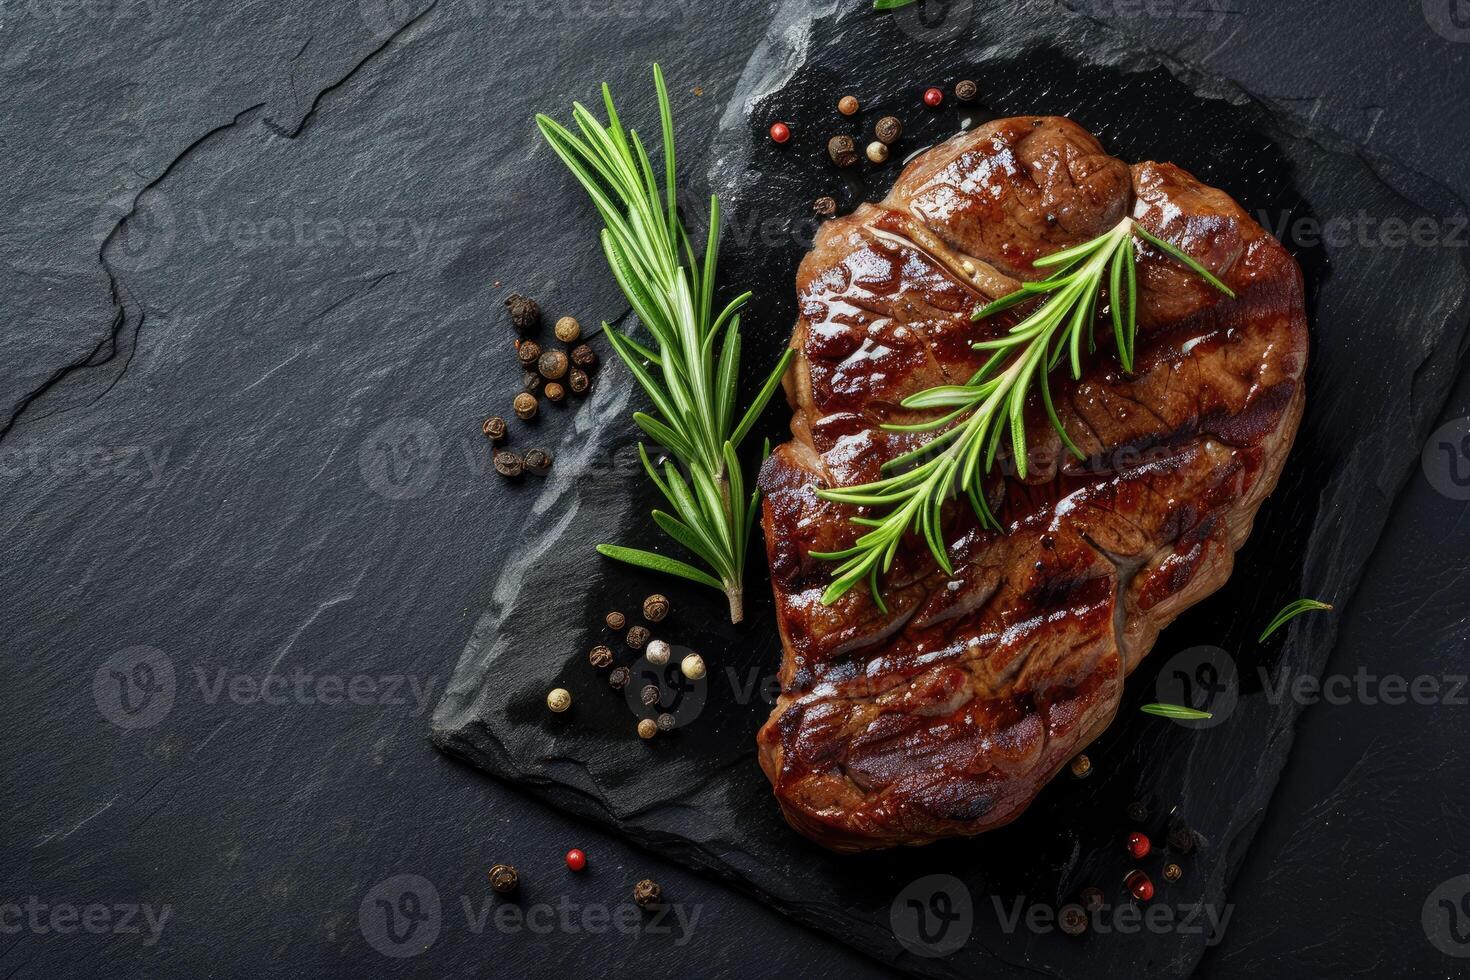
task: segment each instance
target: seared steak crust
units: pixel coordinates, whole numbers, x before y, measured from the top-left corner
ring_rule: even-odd
[[[1302,412],[1307,333],[1300,271],[1293,259],[1229,197],[1169,163],[1124,164],[1067,118],[1025,117],[996,121],[933,148],[910,163],[886,200],[825,224],[797,276],[800,316],[790,345],[799,353],[786,380],[794,439],[778,447],[762,470],[763,521],[783,646],[782,693],[759,737],[760,758],[788,822],[812,839],[837,850],[860,850],[981,832],[1013,820],[1052,776],[1112,722],[1126,678],[1169,621],[1223,584],[1259,506],[1276,482]],[[1101,235],[1128,214],[1199,260],[1238,294],[1232,301],[1159,252],[1139,247],[1139,334],[1134,375],[1122,373],[1102,327],[1082,379],[1051,375],[1058,415],[1087,460],[1065,453],[1036,405],[1028,419],[1028,478],[992,478],[991,499],[1007,533],[981,530],[966,507],[950,507],[945,530],[956,574],[946,575],[912,535],[884,580],[885,615],[861,586],[823,607],[832,566],[809,553],[842,549],[862,532],[848,521],[857,509],[820,500],[815,489],[871,482],[884,462],[929,437],[884,432],[879,425],[911,417],[899,401],[935,384],[963,382],[983,361],[968,345],[1016,321],[970,322],[970,310],[1036,276],[1034,259]]]

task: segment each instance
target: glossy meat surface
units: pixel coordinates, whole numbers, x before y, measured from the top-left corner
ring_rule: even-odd
[[[1108,155],[1089,133],[1062,117],[1023,117],[996,121],[927,151],[909,165],[886,200],[825,224],[797,276],[800,317],[790,343],[799,353],[786,379],[794,438],[776,449],[762,471],[763,523],[783,644],[782,693],[759,737],[760,759],[789,823],[834,850],[861,850],[982,832],[1015,819],[1048,780],[1112,721],[1126,677],[1170,620],[1223,584],[1260,504],[1275,484],[1301,415],[1308,340],[1300,271],[1293,259],[1229,197],[1170,164],[1126,164]],[[1035,277],[1034,259],[1101,235],[1128,214],[1201,262],[1237,292],[1233,301],[1155,250],[1139,246],[1139,332],[1134,375],[1122,373],[1102,325],[1080,382],[1060,370],[1050,376],[1058,414],[1085,461],[1064,452],[1038,404],[1029,408],[1027,481],[995,475],[987,484],[1006,534],[979,529],[967,508],[950,508],[944,533],[956,574],[945,575],[921,541],[910,536],[883,582],[887,614],[859,587],[827,607],[820,602],[833,566],[808,554],[842,549],[863,531],[848,521],[858,510],[818,499],[815,489],[871,482],[885,462],[931,436],[887,433],[881,424],[923,417],[898,405],[908,395],[938,384],[964,382],[983,360],[969,345],[1015,323],[1004,317],[972,324],[969,311]]]

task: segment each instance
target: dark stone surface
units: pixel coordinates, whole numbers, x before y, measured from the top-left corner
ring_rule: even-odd
[[[490,472],[478,421],[505,408],[517,378],[498,304],[512,287],[589,322],[623,312],[592,244],[593,222],[529,127],[530,113],[590,98],[599,79],[636,101],[655,57],[675,79],[687,175],[710,172],[710,142],[771,10],[754,2],[611,4],[369,0],[332,7],[38,0],[0,7],[0,154],[8,173],[0,287],[0,519],[5,541],[0,637],[10,734],[1,747],[0,966],[7,975],[371,975],[766,974],[774,962],[795,972],[865,976],[879,967],[739,894],[639,849],[443,758],[424,737],[429,712],[494,591],[502,567],[564,513],[534,509],[542,483],[505,487]],[[1329,975],[1383,965],[1449,974],[1458,965],[1428,942],[1419,914],[1435,885],[1465,871],[1463,745],[1470,708],[1354,704],[1307,709],[1277,794],[1248,817],[1262,826],[1228,895],[1237,911],[1206,972]],[[1395,182],[1423,174],[1450,189],[1425,206],[1450,215],[1466,193],[1465,44],[1447,3],[1302,5],[1236,0],[1219,24],[1176,5],[1070,4],[1157,49],[1237,80],[1263,99],[1366,145],[1361,158]],[[1466,509],[1415,473],[1346,613],[1327,670],[1435,674],[1464,670]],[[365,938],[358,915],[397,874],[423,875],[442,899],[439,935],[411,960],[386,959]],[[583,907],[621,914],[633,881],[649,874],[700,920],[692,933],[585,929]],[[476,928],[490,862],[519,864],[527,912],[568,899],[575,926]],[[174,674],[173,700],[153,700],[134,729],[117,726],[111,668],[161,684],[165,659]],[[302,671],[317,679],[375,678],[348,703],[330,687],[255,699],[248,681]],[[515,686],[563,652],[563,626],[518,638]],[[1406,397],[1369,377],[1344,397],[1398,411]],[[669,741],[645,765],[701,770],[698,748]],[[536,435],[555,448],[584,417],[549,410]],[[156,943],[126,907],[142,903],[169,916]],[[1387,289],[1410,290],[1452,244],[1444,242]],[[593,870],[572,880],[559,857],[573,842],[588,849]],[[1439,421],[1470,414],[1470,388],[1461,387]],[[107,905],[91,932],[65,913]],[[1432,453],[1429,471],[1445,487],[1447,458]],[[698,607],[685,603],[672,622],[696,622]],[[618,394],[612,374],[594,398]]]

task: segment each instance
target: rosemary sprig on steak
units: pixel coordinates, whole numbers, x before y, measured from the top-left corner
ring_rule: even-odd
[[[849,548],[833,552],[812,552],[811,558],[841,561],[822,600],[829,605],[866,578],[876,604],[886,612],[877,577],[890,569],[904,535],[912,528],[922,534],[940,567],[954,574],[941,533],[941,510],[948,499],[963,493],[984,526],[1002,529],[986,500],[982,479],[992,468],[1003,439],[1009,437],[1017,473],[1023,480],[1028,472],[1024,412],[1029,395],[1038,388],[1046,411],[1063,444],[1081,459],[1083,455],[1064,430],[1053,406],[1047,376],[1065,357],[1075,380],[1082,376],[1081,351],[1084,338],[1092,351],[1099,294],[1106,275],[1117,357],[1125,371],[1132,372],[1137,320],[1134,234],[1181,262],[1232,299],[1234,293],[1194,259],[1127,217],[1109,231],[1090,241],[1039,259],[1033,265],[1056,271],[976,310],[971,319],[980,320],[1030,300],[1046,297],[1038,307],[1002,337],[973,344],[973,349],[992,352],[988,361],[966,384],[934,387],[905,398],[903,408],[948,410],[931,420],[911,425],[883,425],[885,430],[907,432],[945,431],[925,444],[886,463],[885,468],[903,471],[862,486],[818,490],[819,496],[830,501],[888,510],[883,517],[854,516],[853,522],[870,529]]]
[[[742,585],[746,546],[755,520],[758,490],[747,496],[735,451],[771,397],[794,352],[786,351],[751,404],[737,419],[736,393],[740,361],[739,310],[751,294],[743,292],[716,314],[714,299],[720,230],[718,198],[711,196],[708,234],[702,261],[698,259],[677,207],[675,148],[670,102],[660,66],[653,65],[663,140],[663,187],[636,131],[623,129],[607,85],[601,87],[608,120],[605,125],[578,102],[572,112],[580,137],[542,113],[535,118],[541,133],[589,194],[605,225],[600,239],[611,270],[636,315],[654,338],[656,352],[603,322],[605,336],[654,404],[655,414],[634,412],[634,422],[674,459],[656,468],[640,443],[642,466],[670,503],[672,513],[656,509],[652,515],[662,530],[704,562],[709,571],[654,552],[606,544],[597,547],[607,557],[689,579],[725,592],[733,623],[743,619]]]

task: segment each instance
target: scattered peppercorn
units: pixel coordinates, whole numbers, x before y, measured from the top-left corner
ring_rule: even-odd
[[[676,720],[672,714],[666,712],[660,714],[656,720],[656,725],[659,732],[664,733],[672,731],[676,726]]]
[[[505,302],[513,326],[518,332],[523,334],[534,329],[539,325],[541,314],[539,305],[532,299],[513,293]]]
[[[1089,911],[1098,911],[1105,905],[1105,896],[1101,889],[1096,887],[1087,887],[1082,890],[1079,896],[1084,907]]]
[[[1148,816],[1148,809],[1142,801],[1134,801],[1127,806],[1126,813],[1129,819],[1140,823],[1146,821]]]
[[[507,424],[504,418],[497,416],[491,416],[486,419],[482,426],[482,433],[495,444],[505,440],[507,433]]]
[[[633,626],[628,631],[625,638],[627,644],[631,649],[638,650],[642,649],[648,642],[651,636],[650,631],[641,626]]]
[[[696,653],[692,653],[683,658],[680,667],[681,671],[686,678],[697,681],[706,676],[706,666],[701,656]]]
[[[565,688],[556,688],[547,694],[547,706],[555,713],[565,712],[571,705],[571,695]]]
[[[646,620],[656,623],[662,621],[669,613],[671,608],[669,600],[663,594],[654,594],[649,596],[644,600],[642,608],[643,615]]]
[[[524,392],[517,395],[513,402],[513,408],[516,415],[523,420],[530,420],[536,416],[538,409],[538,402],[534,394]]]
[[[661,886],[649,879],[643,879],[634,886],[633,893],[634,902],[641,908],[649,908],[657,905],[661,902],[662,896]]]
[[[1128,874],[1125,880],[1125,885],[1133,897],[1141,901],[1150,901],[1154,895],[1154,886],[1147,874],[1140,870],[1134,870]]]
[[[553,464],[554,460],[551,454],[545,450],[532,448],[526,452],[525,459],[525,469],[534,475],[543,476],[549,471]]]
[[[570,356],[572,364],[585,369],[589,369],[595,366],[597,362],[597,356],[591,347],[585,343],[579,345],[572,350]]]
[[[1079,779],[1084,778],[1090,774],[1092,769],[1092,765],[1089,757],[1085,754],[1080,754],[1073,759],[1070,764],[1070,769],[1072,776]]]
[[[954,89],[957,99],[967,102],[972,101],[978,96],[978,86],[976,82],[972,80],[967,79],[961,81],[956,84]]]
[[[489,869],[489,881],[494,891],[501,894],[507,894],[514,891],[518,885],[518,872],[515,867],[504,864],[496,864]]]
[[[537,364],[538,370],[541,375],[549,380],[558,380],[564,376],[568,367],[567,355],[563,352],[558,350],[549,350],[540,354]]]
[[[1171,862],[1165,865],[1163,871],[1163,875],[1166,881],[1173,883],[1179,881],[1182,876],[1182,868],[1179,864]]]
[[[607,613],[605,617],[605,623],[608,628],[617,631],[621,631],[626,624],[626,617],[619,611],[614,610]]]
[[[1152,848],[1151,842],[1147,835],[1136,831],[1128,834],[1125,844],[1128,853],[1135,859],[1140,860],[1149,854]]]
[[[609,685],[615,689],[620,690],[627,686],[631,678],[631,670],[625,666],[619,666],[611,671],[608,678]]]
[[[604,645],[597,645],[590,650],[588,656],[589,663],[596,669],[606,669],[612,665],[614,657],[612,650]]]
[[[646,706],[651,706],[659,702],[660,696],[660,691],[657,685],[646,685],[640,692],[640,701]]]
[[[540,391],[544,383],[544,379],[536,371],[526,371],[523,376],[523,390],[528,393],[534,394]]]
[[[944,94],[942,90],[936,87],[929,87],[923,94],[923,101],[925,105],[931,108],[936,108],[940,106],[944,99]]]
[[[573,848],[566,853],[565,860],[568,868],[574,872],[580,872],[586,868],[587,860],[585,853],[579,849]]]
[[[1071,936],[1080,936],[1086,931],[1088,924],[1088,917],[1086,912],[1079,904],[1068,904],[1061,907],[1058,916],[1058,925],[1064,933]]]
[[[573,368],[569,371],[567,385],[571,392],[578,395],[584,394],[590,388],[590,380],[588,375],[580,369]]]
[[[521,364],[529,368],[534,367],[542,353],[540,345],[531,340],[519,340],[516,346],[517,357]]]
[[[579,321],[571,316],[562,316],[555,325],[554,330],[556,338],[561,342],[570,344],[578,340],[581,334],[581,327]]]
[[[508,478],[516,478],[522,475],[524,468],[524,459],[517,453],[510,450],[501,450],[494,453],[493,464],[498,474]]]
[[[886,116],[879,119],[875,125],[874,135],[878,140],[890,146],[897,142],[902,137],[903,127],[901,121],[895,116]]]
[[[776,122],[771,125],[769,131],[770,138],[778,144],[784,144],[789,141],[791,135],[789,127],[784,122]]]
[[[859,111],[860,105],[859,101],[854,95],[845,95],[839,100],[838,105],[839,112],[844,115],[849,116],[853,115]]]
[[[835,215],[837,211],[837,203],[834,197],[830,196],[823,196],[816,199],[813,203],[813,211],[818,215],[824,217],[831,217]]]
[[[663,666],[669,661],[671,654],[671,647],[665,640],[655,639],[648,643],[645,657],[650,663],[656,666]]]
[[[832,162],[839,167],[845,168],[855,165],[859,159],[856,150],[854,140],[848,135],[837,135],[830,138],[827,145],[828,155]]]
[[[657,726],[655,720],[646,718],[639,721],[637,727],[637,733],[639,737],[646,740],[654,738],[657,733]]]
[[[548,400],[553,403],[559,403],[565,398],[565,390],[562,385],[556,382],[547,382],[544,388],[543,393]]]
[[[875,140],[866,146],[866,155],[871,163],[880,165],[886,162],[889,157],[889,149],[887,145],[880,141]]]
[[[1168,845],[1169,849],[1181,854],[1190,854],[1194,849],[1197,840],[1192,830],[1186,825],[1181,822],[1175,822],[1170,828],[1168,835]]]

